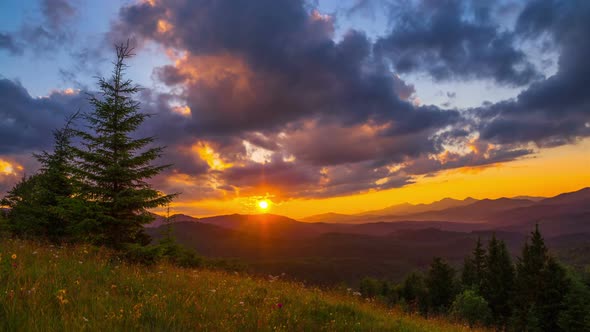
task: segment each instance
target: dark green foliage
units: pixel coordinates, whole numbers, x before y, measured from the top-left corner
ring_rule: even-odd
[[[54,150],[50,153],[45,151],[35,156],[41,165],[40,172],[30,177],[24,177],[8,194],[3,200],[2,204],[10,208],[8,215],[8,227],[14,234],[24,237],[42,237],[54,242],[68,241],[72,239],[72,228],[74,221],[72,211],[75,189],[75,181],[72,175],[72,162],[73,158],[71,143],[73,132],[70,127],[77,114],[68,119],[64,128],[54,131]]]
[[[481,239],[479,237],[476,244],[471,257],[467,257],[465,260],[464,266],[462,274],[462,283],[465,287],[472,288],[480,292],[483,282],[486,265],[486,253],[481,243]]]
[[[160,257],[161,250],[159,246],[155,245],[149,245],[145,246],[140,244],[130,243],[132,244],[127,244],[122,252],[122,258],[129,262],[137,264],[148,265],[153,265],[159,261]]]
[[[560,331],[556,321],[559,313],[564,307],[564,298],[570,285],[564,269],[549,255],[537,225],[536,229],[532,234],[530,242],[525,243],[522,254],[517,263],[515,285],[513,326],[514,330],[530,331],[534,330],[551,331]]]
[[[564,299],[564,309],[559,315],[557,323],[561,330],[567,332],[581,331],[588,332],[590,331],[590,289],[581,280],[573,280],[569,291]]]
[[[430,307],[437,313],[445,313],[453,301],[456,293],[455,282],[455,270],[445,261],[439,257],[435,257],[432,262],[426,278],[426,284],[428,291],[428,296]]]
[[[414,312],[418,311],[423,314],[427,314],[428,310],[428,292],[424,276],[420,273],[416,272],[413,272],[407,276],[401,286],[400,293],[401,298],[404,300],[410,311]]]
[[[552,257],[550,256],[542,273],[543,281],[543,288],[539,297],[538,311],[540,315],[540,322],[541,326],[544,331],[559,331],[558,318],[561,311],[565,309],[565,296],[568,292],[571,285],[571,281],[567,276],[565,269]]]
[[[2,205],[8,208],[6,224],[9,231],[14,234],[21,237],[30,236],[43,236],[48,225],[45,221],[43,208],[38,204],[41,200],[42,194],[41,195],[42,188],[40,184],[40,175],[34,175],[29,177],[24,176],[7,194],[2,200]]]
[[[360,287],[360,291],[363,297],[368,298],[373,298],[377,296],[377,295],[381,295],[381,283],[379,280],[372,278],[366,277],[361,280]]]
[[[126,67],[125,62],[132,54],[128,45],[117,46],[117,58],[111,80],[100,79],[99,84],[101,92],[100,98],[94,97],[90,99],[95,111],[85,116],[92,132],[79,131],[84,148],[74,150],[79,159],[77,174],[81,180],[81,195],[85,200],[96,204],[96,219],[87,223],[87,234],[94,234],[94,242],[120,248],[129,243],[148,244],[150,239],[144,232],[143,225],[150,222],[152,218],[147,209],[162,206],[170,202],[174,195],[164,195],[152,188],[146,181],[159,173],[168,166],[154,166],[150,163],[162,154],[162,147],[151,147],[154,137],[136,138],[132,135],[149,115],[139,112],[139,103],[132,98],[140,89],[130,81],[123,78],[123,74]]]
[[[486,261],[486,270],[483,277],[482,288],[481,293],[488,303],[492,313],[493,320],[497,326],[506,326],[507,321],[511,314],[511,298],[514,286],[514,269],[509,252],[504,242],[496,239],[494,234],[488,245]]]
[[[470,289],[466,289],[456,297],[451,306],[451,315],[456,319],[467,322],[471,328],[476,325],[485,325],[491,320],[491,312],[486,300],[474,290]]]
[[[174,264],[178,266],[185,267],[195,267],[202,266],[203,262],[202,258],[198,256],[195,252],[184,247],[178,244],[172,236],[171,233],[171,225],[169,225],[167,235],[160,240],[159,246],[159,257],[165,259]]]

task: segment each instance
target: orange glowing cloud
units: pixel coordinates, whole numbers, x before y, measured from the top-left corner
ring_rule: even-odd
[[[5,160],[1,159],[0,160],[0,175],[11,176],[16,176],[18,171],[22,171],[23,167],[15,163],[11,163]]]
[[[224,170],[233,166],[233,164],[225,162],[221,157],[219,153],[214,150],[209,143],[200,141],[198,143],[192,146],[192,151],[196,153],[202,160],[206,162],[211,169],[216,171],[220,171]]]
[[[165,20],[161,19],[157,21],[157,31],[162,34],[164,34],[170,31],[173,27],[171,23]]]
[[[188,117],[192,115],[190,107],[185,105],[186,106],[176,106],[172,108],[172,111],[179,114]]]
[[[316,9],[315,9],[311,12],[311,16],[312,20],[317,21],[331,22],[332,18],[331,16],[327,14],[323,14]]]
[[[152,7],[155,6],[156,2],[156,0],[141,0],[140,3],[145,3]]]
[[[254,74],[243,60],[238,57],[228,54],[224,55],[204,56],[188,56],[186,54],[175,61],[175,66],[189,84],[204,84],[210,87],[220,86],[229,84],[233,91],[229,91],[235,96],[239,96],[242,103],[245,97],[254,96],[252,91],[251,84],[254,80]]]

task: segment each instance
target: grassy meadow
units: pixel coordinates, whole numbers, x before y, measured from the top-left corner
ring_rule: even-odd
[[[150,266],[131,265],[123,262],[112,252],[103,248],[84,246],[61,247],[25,241],[8,239],[0,241],[0,331],[181,331],[189,330],[202,331],[468,331],[467,327],[435,319],[427,320],[418,316],[410,316],[397,310],[389,310],[352,295],[309,288],[301,284],[283,281],[276,277],[256,278],[236,273],[205,270],[184,269],[165,264]]]

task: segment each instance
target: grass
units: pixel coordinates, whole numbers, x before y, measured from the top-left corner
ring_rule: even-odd
[[[13,331],[268,331],[468,331],[467,327],[440,320],[429,320],[387,309],[350,295],[305,287],[301,284],[272,279],[257,278],[235,273],[204,270],[183,269],[164,264],[149,267],[126,264],[107,249],[88,246],[57,247],[19,240],[0,240],[0,330]]]

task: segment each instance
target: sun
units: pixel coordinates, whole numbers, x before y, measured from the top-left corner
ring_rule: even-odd
[[[259,209],[264,211],[269,209],[270,205],[269,201],[267,200],[261,200],[257,202],[257,204]]]

